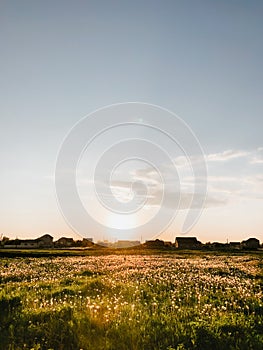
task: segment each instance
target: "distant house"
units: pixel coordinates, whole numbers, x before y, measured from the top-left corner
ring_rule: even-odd
[[[30,248],[49,248],[53,247],[53,237],[48,234],[46,234],[36,239],[31,239],[21,240],[19,239],[5,241],[4,248],[19,248],[23,249]]]
[[[86,241],[93,242],[93,238],[91,237],[87,237],[89,238],[83,238],[83,241]]]
[[[107,240],[99,241],[101,240],[97,241],[97,245],[99,245],[103,247],[110,247],[111,245],[111,243]]]
[[[242,241],[242,247],[246,249],[258,249],[260,247],[260,243],[258,239],[254,238],[250,238],[247,240]]]
[[[175,242],[175,247],[181,249],[198,249],[202,247],[202,243],[199,241],[198,241],[196,237],[176,237]]]
[[[24,240],[16,239],[14,240],[8,240],[8,241],[4,243],[4,248],[11,248],[9,249],[16,248],[38,248],[38,245],[36,241],[34,240]]]
[[[229,248],[236,249],[241,249],[241,242],[229,242]]]
[[[115,248],[127,248],[131,247],[138,246],[140,245],[140,241],[136,241],[124,240],[119,240],[112,245]]]
[[[46,234],[42,236],[41,237],[36,239],[35,241],[37,242],[38,246],[38,248],[49,248],[53,247],[53,237],[51,235],[47,234]]]
[[[155,239],[157,240],[147,240],[144,244],[145,247],[148,248],[162,248],[166,245],[165,244],[163,240]]]
[[[71,247],[74,245],[74,241],[73,238],[63,237],[59,238],[55,243],[55,246],[60,248],[65,247]]]
[[[94,246],[93,239],[94,238],[83,238],[81,245],[83,247],[89,247]]]
[[[29,239],[25,240],[18,240],[20,241],[19,248],[38,248],[38,242],[36,240],[32,239]]]
[[[0,246],[4,246],[6,242],[7,243],[9,240],[9,238],[5,236],[1,235],[0,236],[1,236],[0,245]]]
[[[228,248],[228,244],[224,243],[217,242],[214,242],[210,243],[206,243],[205,247],[206,247],[210,249],[224,249]]]
[[[174,246],[174,244],[170,241],[164,241],[164,246],[166,247],[173,248]]]

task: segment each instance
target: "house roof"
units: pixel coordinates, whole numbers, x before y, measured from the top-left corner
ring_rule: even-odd
[[[36,243],[37,241],[33,239],[27,239],[23,240],[19,239],[14,239],[16,240],[8,240],[5,242],[7,246],[8,245],[20,245],[22,243]]]
[[[198,242],[196,237],[176,237],[176,241],[185,242],[189,243],[190,242]]]
[[[246,242],[255,241],[259,242],[260,241],[256,238],[250,238],[242,242]]]
[[[73,242],[74,241],[73,238],[66,237],[63,237],[59,238],[57,242],[66,241]]]
[[[52,236],[48,234],[44,234],[44,235],[36,239],[36,241],[41,240],[44,238],[49,238],[53,240],[53,237]]]

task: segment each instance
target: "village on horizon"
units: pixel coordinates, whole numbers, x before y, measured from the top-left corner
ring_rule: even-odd
[[[126,248],[137,247],[146,248],[181,249],[209,249],[214,250],[219,249],[244,250],[252,250],[263,249],[263,244],[260,244],[259,239],[253,237],[241,242],[231,242],[227,243],[211,242],[203,243],[198,241],[196,237],[176,237],[174,242],[157,239],[153,240],[147,240],[143,243],[135,240],[118,240],[115,242],[110,242],[106,240],[94,243],[93,238],[84,238],[81,240],[75,240],[72,238],[66,237],[62,237],[55,241],[50,234],[45,234],[40,237],[35,239],[10,239],[5,236],[0,237],[0,249],[47,249],[54,248],[58,249],[73,248],[89,249],[93,247],[116,248]]]

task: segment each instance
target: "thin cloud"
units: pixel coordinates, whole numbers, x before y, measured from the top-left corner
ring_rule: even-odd
[[[259,147],[256,151],[254,155],[253,155],[251,160],[250,163],[251,164],[263,164],[263,147]]]
[[[127,200],[132,198],[130,192],[131,188],[135,198],[144,198],[147,208],[158,206],[164,206],[168,209],[185,210],[190,208],[194,209],[198,209],[203,206],[207,208],[214,207],[222,206],[227,204],[227,199],[209,195],[205,198],[205,194],[195,194],[194,192],[180,191],[173,191],[168,185],[168,192],[166,187],[165,199],[163,202],[163,190],[159,186],[155,187],[149,187],[147,192],[142,186],[132,185],[132,183],[128,181],[116,181],[111,183],[112,193],[117,195],[117,199]],[[195,200],[193,203],[193,198]]]
[[[160,205],[162,198],[163,190],[170,193],[166,197],[166,203],[163,204],[169,208],[174,208],[178,201],[178,196],[181,196],[180,209],[187,209],[190,207],[194,192],[202,192],[198,189],[207,183],[208,194],[205,203],[205,207],[209,208],[219,206],[227,205],[230,200],[235,200],[235,198],[257,198],[261,199],[263,195],[263,175],[254,173],[254,168],[251,164],[256,164],[263,163],[263,146],[251,151],[237,150],[227,150],[217,153],[213,153],[205,155],[206,162],[218,162],[217,167],[211,167],[212,173],[207,176],[200,176],[195,178],[192,171],[185,166],[189,166],[189,160],[186,156],[181,156],[174,159],[174,165],[178,166],[177,177],[172,164],[160,164],[157,170],[152,167],[147,167],[139,169],[135,169],[128,174],[119,174],[119,178],[109,184],[96,181],[96,186],[99,192],[108,196],[112,196],[125,202],[136,199],[137,201],[145,200],[148,207]],[[243,160],[237,164],[238,168],[230,167],[223,167],[224,162],[230,162],[236,159]],[[194,207],[198,207],[198,200],[202,203],[200,195],[197,199],[197,203],[194,203]],[[198,163],[198,157],[192,157],[191,160]],[[83,184],[87,184],[90,182],[86,178]],[[221,171],[219,176],[216,170]],[[111,191],[108,191],[110,185]],[[227,168],[227,172],[223,171]]]
[[[208,162],[206,163],[213,162],[221,162],[230,161],[235,159],[247,157],[253,154],[253,152],[251,152],[240,150],[227,150],[220,152],[216,153],[206,154],[205,153],[203,157],[197,156],[190,156],[189,159],[185,156],[179,156],[175,158],[173,162],[174,162],[175,166],[179,168],[188,167],[191,165],[190,162],[190,159],[192,164],[197,164],[203,161]],[[259,157],[259,161],[263,160],[263,153],[262,155],[262,159],[260,158]]]
[[[207,161],[211,161],[215,162],[220,161],[220,162],[224,161],[228,161],[233,159],[245,157],[249,155],[250,153],[246,151],[236,150],[228,150],[221,152],[207,155],[206,157]]]
[[[192,192],[170,192],[166,194],[166,198],[165,202],[162,202],[161,205],[165,206],[169,209],[185,210],[190,209],[199,209],[202,207],[208,208],[221,206],[225,206],[229,201],[225,198],[221,198],[209,195],[205,198],[204,194],[196,194]],[[161,199],[163,194],[162,192],[158,191],[153,194],[147,201],[147,205],[152,206],[160,205]]]

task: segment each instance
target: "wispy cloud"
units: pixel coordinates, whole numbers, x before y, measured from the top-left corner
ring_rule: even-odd
[[[202,207],[208,208],[213,207],[222,206],[227,204],[227,199],[223,198],[218,198],[214,196],[201,194],[196,194],[192,192],[170,192],[166,194],[166,199],[162,204],[161,199],[164,194],[160,191],[155,191],[147,201],[147,205],[152,206],[160,205],[164,205],[170,209],[185,210],[190,208],[195,209],[199,209]]]
[[[192,164],[197,164],[203,161],[208,162],[206,163],[213,162],[221,162],[230,161],[235,159],[242,158],[250,156],[252,157],[254,155],[254,151],[252,152],[241,150],[226,150],[221,152],[208,154],[204,154],[203,157],[199,156],[198,157],[192,156],[188,158],[189,157],[183,156],[179,156],[174,159],[174,163],[177,168],[189,166],[191,161]]]
[[[263,147],[259,147],[254,153],[254,155],[252,155],[252,158],[250,162],[252,164],[263,164]]]
[[[238,150],[227,150],[222,152],[210,154],[209,153],[206,157],[207,161],[228,161],[233,159],[245,157],[249,155],[250,153],[250,152]]]
[[[166,199],[164,205],[168,208],[174,208],[177,204],[180,196],[180,202],[179,209],[187,209],[191,206],[193,197],[196,192],[194,207],[198,207],[199,203],[203,203],[204,198],[198,188],[207,183],[208,193],[204,204],[206,208],[210,208],[218,206],[223,206],[239,198],[246,199],[263,199],[263,176],[257,169],[253,164],[259,164],[263,163],[263,147],[251,151],[237,150],[226,150],[221,152],[204,155],[208,165],[208,176],[204,176],[194,177],[187,157],[182,156],[175,158],[174,164],[179,167],[176,173],[180,176],[175,176],[175,172],[171,164],[159,164],[158,171],[152,167],[147,167],[133,170],[128,173],[119,173],[116,179],[107,184],[102,181],[96,181],[96,187],[100,193],[109,199],[112,197],[123,202],[127,202],[134,200],[140,203],[144,202],[147,207],[160,205],[164,191],[166,191]],[[86,179],[78,183],[81,185],[94,185],[93,181]],[[240,162],[228,166],[224,166],[224,162],[230,162],[236,159],[240,159]],[[190,159],[198,164],[198,157]]]
[[[142,198],[145,202],[145,207],[149,208],[159,206],[163,206],[169,209],[185,210],[190,208],[195,209],[201,208],[203,206],[207,208],[212,207],[226,205],[228,200],[219,196],[218,197],[211,195],[207,195],[205,199],[205,194],[191,192],[183,190],[179,190],[177,191],[173,190],[173,186],[168,185],[168,187],[162,187],[162,184],[158,184],[148,187],[146,183],[145,186],[135,183],[133,184],[129,181],[115,181],[111,183],[112,195],[116,196],[116,198],[124,202],[125,202],[134,198],[137,198],[138,202],[141,202]],[[163,195],[165,190],[165,196]]]

